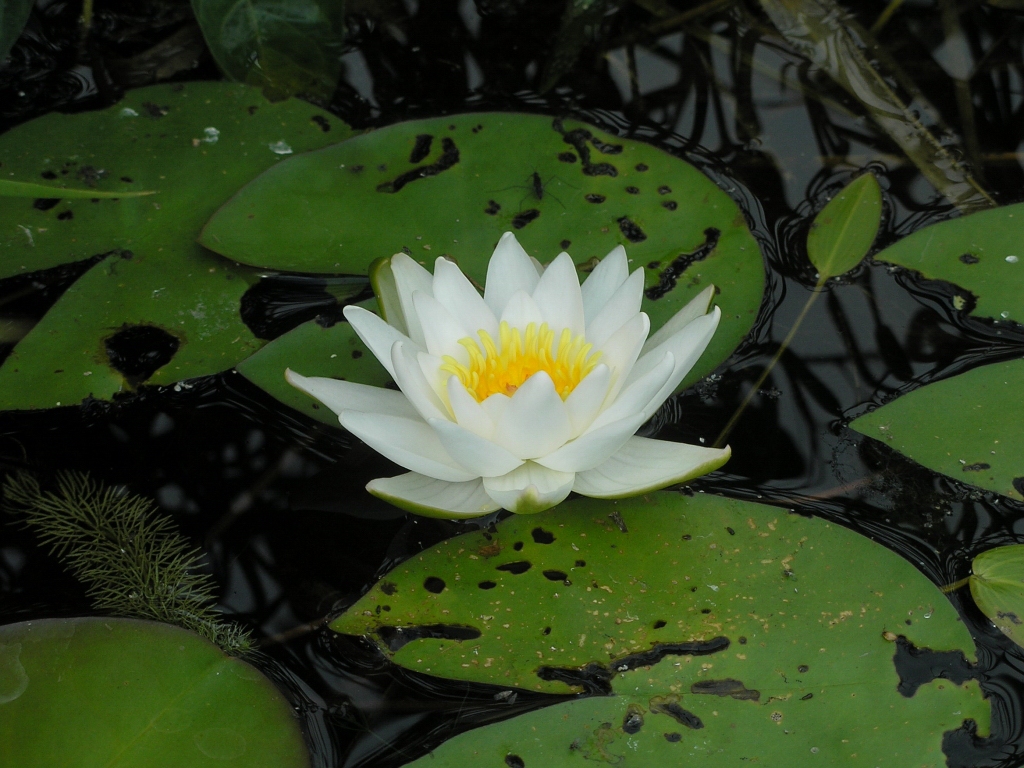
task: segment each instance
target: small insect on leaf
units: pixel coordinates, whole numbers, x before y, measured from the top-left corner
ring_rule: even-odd
[[[875,176],[869,172],[860,176],[850,183],[819,212],[813,221],[807,240],[807,251],[809,259],[819,272],[819,283],[849,271],[858,265],[870,248],[878,232],[881,215],[881,191]]]
[[[1019,645],[1024,646],[1024,543],[999,547],[983,552],[973,559],[972,574],[969,580],[971,593],[978,607],[1002,632]]]

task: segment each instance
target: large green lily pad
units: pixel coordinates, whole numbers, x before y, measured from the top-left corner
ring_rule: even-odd
[[[1020,394],[1024,387],[1024,360],[1016,360],[977,368],[962,374],[921,387],[854,420],[850,425],[852,429],[884,443],[926,467],[964,482],[1020,500],[1024,497],[1024,436],[1019,427],[1024,421],[1024,406]]]
[[[301,152],[350,135],[349,128],[331,116],[298,100],[271,104],[255,88],[227,83],[192,83],[136,89],[110,109],[72,115],[50,114],[0,135],[0,150],[7,178],[18,181],[63,180],[105,191],[157,190],[157,194],[137,198],[40,200],[0,197],[0,276],[10,276],[110,253],[80,278],[18,346],[0,369],[0,409],[35,409],[78,403],[90,396],[104,400],[139,383],[166,384],[227,369],[263,345],[240,320],[240,298],[256,278],[254,270],[227,263],[194,242],[206,218],[243,184],[291,152]],[[109,339],[124,331],[134,335],[127,349],[170,353],[169,361],[150,374],[112,365]]]
[[[756,318],[764,286],[764,270],[760,250],[736,204],[697,168],[648,144],[616,137],[578,122],[527,114],[477,113],[396,124],[279,165],[245,187],[208,222],[200,239],[204,245],[236,261],[259,267],[305,272],[365,274],[372,260],[404,250],[428,266],[441,254],[452,256],[469,276],[482,284],[491,252],[502,232],[513,231],[529,253],[546,263],[567,249],[583,271],[621,242],[634,265],[648,267],[646,309],[655,329],[710,283],[716,284],[723,320],[708,350],[684,383],[691,383],[711,371],[741,342]]]
[[[979,212],[926,227],[898,241],[875,256],[876,260],[899,265],[917,271],[927,278],[949,282],[966,290],[975,297],[976,302],[971,311],[974,316],[1007,319],[1024,322],[1024,246],[1020,234],[1024,221],[1024,204],[1016,204]]]
[[[990,710],[975,681],[935,680],[919,685],[901,679],[898,661],[912,646],[974,655],[972,638],[943,594],[905,560],[860,535],[821,520],[804,518],[777,508],[709,496],[662,492],[615,503],[578,499],[531,518],[514,516],[499,523],[495,531],[465,534],[431,548],[394,569],[331,626],[334,631],[371,637],[397,664],[436,676],[558,693],[577,691],[585,683],[614,695],[576,700],[460,737],[435,752],[433,765],[500,765],[511,754],[527,765],[573,765],[585,758],[626,766],[669,765],[699,755],[709,765],[736,765],[741,758],[767,764],[942,765],[942,734],[972,717],[983,735],[989,727]]]
[[[969,583],[972,596],[980,609],[1001,631],[1019,645],[1024,646],[1024,544],[1015,544],[995,548],[981,553],[974,559]]]
[[[308,755],[292,708],[270,681],[247,663],[224,655],[216,646],[188,631],[154,622],[96,617],[32,621],[0,626],[0,764],[7,766],[77,766],[81,768],[162,768],[230,766],[296,768],[308,766]]]

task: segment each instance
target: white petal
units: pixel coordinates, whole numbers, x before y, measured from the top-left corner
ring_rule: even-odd
[[[417,290],[432,296],[433,277],[426,269],[404,253],[398,253],[391,258],[391,267],[395,280],[403,315],[407,325],[409,337],[423,347],[424,341],[422,328],[414,310],[413,295]]]
[[[345,410],[339,416],[343,426],[385,457],[410,470],[438,479],[453,482],[461,482],[471,480],[479,476],[458,465],[446,451],[435,430],[423,421],[384,414],[369,414]]]
[[[682,379],[692,368],[706,348],[718,327],[721,315],[720,308],[715,307],[711,313],[698,317],[664,342],[641,357],[633,368],[627,380],[627,384],[641,377],[660,362],[663,354],[670,350],[675,358],[676,366],[660,401],[652,407],[657,407],[668,397]]]
[[[575,266],[569,254],[563,252],[549,265],[540,279],[532,295],[550,328],[554,330],[557,338],[563,329],[568,328],[574,336],[583,333],[585,329],[582,296]]]
[[[641,353],[643,355],[661,344],[694,320],[708,313],[712,301],[715,294],[715,289],[714,285],[709,285],[687,304],[668,320],[665,324],[649,337]]]
[[[510,402],[511,398],[507,395],[500,393],[496,393],[489,396],[479,404],[490,417],[495,424],[499,422]]]
[[[469,355],[465,348],[457,342],[471,335],[472,331],[466,328],[438,301],[432,296],[417,290],[413,294],[413,304],[422,329],[426,350],[436,357],[451,356],[464,365],[469,363]]]
[[[597,315],[611,296],[628,277],[628,264],[624,247],[620,245],[611,251],[593,270],[581,287],[585,318],[588,323]]]
[[[458,377],[452,376],[448,378],[447,388],[449,401],[456,423],[488,440],[492,439],[495,429],[495,423],[482,406],[466,389]]]
[[[571,426],[565,406],[555,389],[550,376],[543,370],[529,377],[514,394],[496,426],[493,439],[520,459],[531,459],[546,455],[563,445],[571,436]]]
[[[522,465],[523,462],[504,448],[446,419],[432,419],[427,422],[436,432],[448,455],[476,476],[492,477],[505,474]]]
[[[455,483],[435,479],[413,472],[394,477],[374,479],[365,487],[371,494],[407,511],[423,516],[454,519],[479,517],[501,508],[487,494],[480,479]]]
[[[646,420],[646,414],[640,413],[587,432],[554,452],[536,461],[549,468],[567,472],[577,472],[589,470],[602,464],[626,442]]]
[[[435,356],[422,351],[417,354],[418,363],[425,380],[437,396],[440,401],[447,402],[447,380],[451,374],[446,371],[441,370],[442,360]]]
[[[408,327],[403,314],[395,277],[391,265],[392,257],[374,259],[367,271],[373,291],[377,299],[380,315],[392,326],[406,335]]]
[[[394,378],[404,395],[423,419],[440,418],[448,418],[447,408],[428,383],[419,365],[414,346],[411,342],[396,342],[392,350],[392,362],[395,373]]]
[[[534,266],[537,272],[538,276],[542,276],[545,270],[545,266],[536,258],[530,255],[530,259]]]
[[[641,312],[615,332],[599,350],[602,354],[598,361],[607,365],[611,372],[611,383],[605,404],[610,404],[626,382],[642,347],[649,329],[649,320],[646,313]]]
[[[512,327],[524,332],[529,324],[534,323],[539,327],[544,321],[544,316],[534,299],[526,292],[520,291],[510,296],[500,320],[507,323]]]
[[[396,341],[410,341],[409,337],[405,335],[385,322],[382,318],[363,308],[353,305],[348,305],[343,309],[343,314],[358,336],[387,370],[393,379],[394,373],[391,357],[391,350]]]
[[[304,377],[288,369],[284,372],[288,383],[316,399],[338,415],[344,410],[353,410],[365,412],[385,413],[412,418],[418,418],[418,414],[404,394],[392,390],[324,377]]]
[[[497,318],[501,316],[508,301],[516,292],[521,291],[531,295],[539,279],[538,272],[530,258],[511,232],[506,232],[501,237],[489,261],[485,285],[484,299]]]
[[[611,404],[606,407],[594,421],[587,431],[594,430],[621,419],[641,413],[646,413],[648,419],[654,412],[646,407],[670,378],[675,367],[675,360],[671,352],[665,352],[660,363],[643,376],[630,383],[622,390]]]
[[[569,417],[572,428],[571,436],[576,437],[586,430],[593,421],[605,400],[609,389],[610,379],[610,371],[607,365],[602,364],[597,365],[576,387],[565,400],[564,404]]]
[[[433,295],[463,327],[469,336],[476,337],[479,330],[484,330],[495,339],[498,333],[498,322],[494,313],[477,290],[454,262],[444,258],[438,258],[435,263],[433,282]]]
[[[619,287],[596,316],[586,324],[586,340],[599,348],[607,339],[640,311],[643,294],[644,274],[642,269],[637,269]]]
[[[502,507],[517,514],[530,514],[542,511],[558,504],[567,497],[572,488],[574,480],[574,474],[551,470],[532,462],[527,462],[514,471],[503,476],[483,479],[483,485],[490,498]]]
[[[731,456],[731,448],[716,449],[644,438],[634,436],[616,453],[603,464],[591,470],[577,474],[574,489],[577,493],[596,498],[622,498],[648,492],[686,481],[708,473],[722,466]]]

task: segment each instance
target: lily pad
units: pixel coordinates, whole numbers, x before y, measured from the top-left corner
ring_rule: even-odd
[[[2,67],[11,49],[23,30],[34,4],[32,0],[0,0],[0,67]]]
[[[435,546],[394,569],[331,626],[337,632],[367,635],[400,666],[443,677],[558,693],[586,690],[610,695],[574,700],[459,736],[421,761],[437,766],[575,765],[581,757],[626,766],[674,765],[697,754],[709,765],[735,765],[741,758],[766,764],[943,765],[942,734],[973,718],[981,735],[989,729],[990,710],[964,659],[974,657],[971,637],[946,598],[908,562],[860,535],[821,520],[805,518],[777,508],[709,496],[660,492],[614,504],[580,498],[530,518],[511,516],[493,530],[466,534]],[[953,656],[961,660],[943,673],[951,679],[918,680],[904,666],[913,648],[926,657],[934,651],[963,651],[932,656],[935,676]]]
[[[850,425],[852,429],[884,443],[929,469],[948,475],[958,480],[1020,500],[1024,498],[1024,436],[1018,426],[1024,421],[1024,406],[1020,394],[1024,389],[1024,359],[981,367],[916,389],[854,420]]]
[[[348,127],[322,111],[296,100],[271,104],[253,87],[223,83],[190,83],[137,89],[109,109],[72,115],[50,114],[0,135],[0,152],[9,181],[64,180],[102,192],[156,190],[159,194],[131,199],[0,199],[0,276],[7,277],[106,254],[66,292],[0,367],[0,409],[34,409],[76,404],[89,397],[107,399],[140,383],[166,384],[227,369],[263,345],[240,320],[240,297],[256,279],[255,271],[225,262],[194,242],[204,220],[240,186],[290,153],[315,148],[349,135]]]
[[[1016,204],[979,212],[926,227],[898,241],[874,256],[875,260],[899,265],[916,271],[929,279],[946,281],[964,289],[976,299],[971,311],[973,316],[1009,319],[1024,323],[1024,247],[1020,235],[1024,220],[1024,204]],[[966,302],[969,297],[964,295],[960,300]]]
[[[878,232],[881,215],[881,192],[877,179],[869,172],[858,177],[837,194],[815,217],[808,235],[807,248],[809,259],[819,272],[821,280],[848,272],[859,264],[869,250]]]
[[[208,222],[199,241],[233,260],[254,266],[302,272],[366,274],[372,260],[404,250],[429,267],[441,254],[453,257],[470,277],[482,284],[490,255],[502,232],[513,231],[529,253],[546,263],[567,249],[583,273],[618,244],[624,244],[633,265],[648,267],[645,307],[655,330],[709,283],[716,285],[724,318],[709,348],[683,384],[698,380],[723,361],[749,331],[757,315],[764,286],[764,269],[760,250],[736,204],[697,168],[653,146],[613,136],[583,123],[527,114],[477,113],[396,124],[279,165],[245,187]]]
[[[216,646],[188,631],[155,622],[93,617],[32,621],[0,626],[0,763],[12,766],[58,765],[165,768],[237,765],[297,768],[308,766],[308,754],[291,707],[270,681],[249,664],[223,654]]]
[[[1024,545],[1017,544],[999,547],[979,554],[973,561],[972,574],[969,578],[970,591],[978,607],[1002,632],[1019,645],[1024,645]]]

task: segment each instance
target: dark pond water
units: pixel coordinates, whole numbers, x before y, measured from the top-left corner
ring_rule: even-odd
[[[711,378],[668,402],[641,434],[691,442],[714,439],[785,337],[815,282],[803,245],[811,215],[859,169],[871,163],[885,190],[885,221],[876,248],[953,212],[853,100],[773,36],[756,3],[711,2],[686,18],[658,22],[655,2],[610,3],[598,29],[581,40],[575,65],[552,70],[562,4],[531,0],[350,1],[346,75],[327,107],[355,127],[381,126],[408,118],[495,108],[575,116],[677,153],[706,169],[744,207],[765,253],[769,284],[754,333]],[[368,644],[321,630],[324,618],[345,608],[393,564],[473,525],[414,518],[398,513],[362,491],[365,481],[392,471],[379,456],[340,433],[287,412],[236,373],[228,373],[120,401],[34,414],[0,414],[0,468],[85,469],[99,479],[153,498],[205,552],[226,613],[251,628],[264,645],[257,663],[285,689],[302,717],[318,766],[393,766],[413,759],[457,732],[551,702],[538,694],[496,705],[491,688],[445,682],[390,667]],[[735,455],[724,471],[702,479],[693,487],[798,509],[859,531],[903,555],[938,585],[967,576],[973,555],[992,546],[1024,540],[1024,506],[931,473],[845,428],[850,419],[900,393],[985,363],[1024,355],[1024,329],[963,318],[949,310],[950,288],[868,262],[830,285],[730,436]],[[964,155],[999,203],[1016,202],[1022,195],[1024,17],[977,2],[959,3],[952,17],[966,48],[951,50],[949,19],[936,3],[907,1],[883,25],[877,36],[960,136]],[[80,43],[77,3],[40,1],[7,69],[0,70],[0,131],[54,109],[81,110],[113,104],[126,87],[151,83],[153,73],[131,63],[170,35],[195,36],[189,5],[175,2],[99,2],[90,38]],[[996,631],[961,592],[951,596],[979,643],[979,675],[995,709],[992,739],[952,745],[951,765],[1016,766],[1024,753],[1024,653]],[[83,588],[19,526],[0,527],[0,621],[90,612]],[[269,338],[324,310],[318,284],[270,279],[262,289],[251,322]],[[58,272],[0,283],[0,315],[37,319],[76,275]],[[163,78],[184,80],[220,77],[200,40]],[[968,56],[973,70],[966,103],[950,75]],[[874,25],[888,4],[864,1],[854,9],[863,25]],[[554,88],[538,92],[551,71],[560,75]],[[698,6],[681,1],[669,7],[675,15]]]

